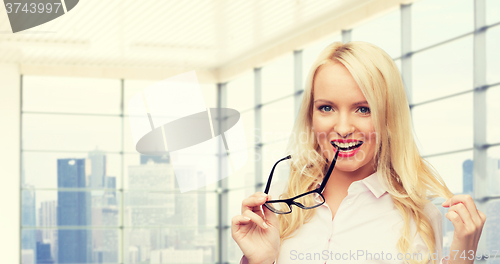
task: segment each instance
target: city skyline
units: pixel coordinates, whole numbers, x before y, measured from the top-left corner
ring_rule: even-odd
[[[164,263],[175,259],[181,261],[198,260],[211,261],[215,255],[214,231],[196,228],[190,229],[150,228],[154,226],[205,226],[207,221],[206,193],[202,191],[186,195],[173,195],[178,188],[168,156],[138,156],[139,165],[129,165],[126,177],[127,191],[122,193],[116,186],[116,176],[108,176],[105,170],[107,166],[106,155],[102,152],[94,150],[89,152],[88,158],[65,158],[57,159],[58,167],[58,187],[63,189],[58,192],[58,199],[50,201],[38,201],[40,205],[34,212],[36,202],[36,192],[31,190],[23,190],[23,226],[55,227],[60,226],[85,226],[84,230],[60,230],[48,228],[23,230],[23,256],[27,264],[32,259],[38,263],[67,263],[60,251],[61,245],[64,252],[78,252],[73,248],[66,249],[64,245],[79,245],[79,256],[95,263],[108,262],[118,262],[121,254],[129,263],[153,261]],[[463,193],[473,195],[473,161],[469,159],[462,163]],[[453,225],[444,218],[447,208],[439,208],[443,215],[443,233],[444,251],[449,250],[449,244],[453,235]],[[123,208],[125,232],[124,252],[119,252],[119,219],[121,204],[119,195],[125,195]],[[500,176],[500,161],[496,159],[489,159],[489,168],[491,175]],[[80,209],[71,220],[62,216],[69,214],[70,204],[79,204]],[[498,233],[499,229],[495,226],[487,226],[489,233]],[[498,211],[498,205],[492,206],[488,214],[494,214]],[[494,240],[488,239],[488,249],[496,245]],[[187,167],[184,173],[199,173]],[[57,205],[60,200],[73,201],[65,204]],[[91,187],[93,178],[99,185]],[[102,226],[107,228],[96,230],[93,226]],[[182,253],[190,256],[182,260]],[[86,191],[78,192],[79,187]],[[37,224],[26,224],[33,223],[34,218]],[[31,188],[28,184],[23,187]],[[192,241],[206,241],[194,243]],[[81,247],[82,243],[88,247]],[[198,175],[200,179],[204,176]]]
[[[24,238],[23,264],[40,263],[48,264],[57,263],[89,262],[96,263],[111,263],[119,261],[119,214],[122,193],[117,191],[116,176],[109,176],[106,172],[107,162],[105,153],[98,150],[88,152],[88,158],[57,158],[57,178],[58,186],[57,199],[39,201],[39,208],[35,206],[35,191],[24,190],[23,215],[24,219],[31,219],[23,226],[42,227],[38,229],[23,229]],[[130,191],[125,197],[124,211],[125,219],[124,225],[146,227],[152,224],[165,226],[174,225],[204,226],[206,222],[206,193],[195,193],[180,195],[174,195],[179,191],[169,156],[149,156],[139,155],[139,165],[129,165],[127,178]],[[184,260],[203,259],[211,262],[215,255],[213,231],[207,233],[197,228],[185,230],[175,230],[161,229],[158,234],[154,229],[148,228],[141,233],[148,239],[137,239],[144,244],[126,246],[131,251],[123,257],[136,258],[149,261],[152,256],[163,256],[163,260],[181,259],[183,254],[189,253],[190,258]],[[197,173],[200,180],[204,177],[201,173],[186,168],[184,173]],[[131,228],[125,235],[141,236],[140,232],[134,235]],[[202,238],[206,242],[191,244],[198,238]],[[160,191],[171,190],[166,193],[148,191],[156,189]],[[162,252],[170,252],[174,255],[167,257]],[[107,227],[103,229],[95,229],[94,226]],[[57,229],[65,226],[71,229]],[[148,221],[155,218],[154,224]]]

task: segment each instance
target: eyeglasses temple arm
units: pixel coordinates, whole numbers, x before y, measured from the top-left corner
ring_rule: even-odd
[[[287,157],[281,159],[275,163],[272,169],[269,177],[267,183],[264,193],[268,194],[269,188],[270,190],[270,186],[272,179],[272,178],[275,168],[279,162],[283,161],[284,160],[289,159],[292,157],[290,155],[286,156]]]
[[[338,155],[340,151],[340,148],[337,148],[337,151],[333,160],[332,161],[327,173],[325,177],[324,178],[319,190],[320,194],[322,192],[326,185],[333,169],[337,160]]]

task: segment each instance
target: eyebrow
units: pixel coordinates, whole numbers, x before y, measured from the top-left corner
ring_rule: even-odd
[[[321,102],[330,103],[328,104],[335,105],[335,103],[331,102],[332,101],[321,99],[317,99],[319,100],[315,100],[314,103]],[[357,105],[368,104],[368,102],[366,101],[361,101],[359,102],[354,103],[351,105]]]

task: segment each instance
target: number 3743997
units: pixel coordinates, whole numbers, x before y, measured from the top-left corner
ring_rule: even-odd
[[[475,252],[473,250],[469,250],[468,252],[463,251],[461,252],[458,250],[452,250],[449,255],[444,258],[454,260],[462,259],[466,260],[467,259],[472,260],[476,259],[477,260],[482,260],[495,259],[498,257],[500,257],[499,250],[487,250],[481,252],[479,250]]]
[[[62,4],[60,2],[58,3],[6,3],[5,5],[7,13],[20,13],[22,12],[27,14],[28,13],[33,13],[31,14],[38,13],[53,13],[64,12],[61,7]]]

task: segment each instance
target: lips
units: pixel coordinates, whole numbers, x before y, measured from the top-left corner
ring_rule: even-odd
[[[331,143],[334,149],[334,151],[337,151],[337,149],[340,149],[339,156],[342,157],[349,157],[353,156],[359,151],[360,147],[363,143],[363,141],[352,139],[335,139],[337,140],[332,140]]]

